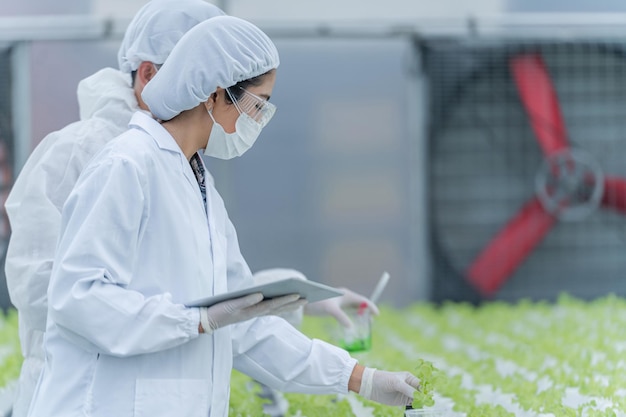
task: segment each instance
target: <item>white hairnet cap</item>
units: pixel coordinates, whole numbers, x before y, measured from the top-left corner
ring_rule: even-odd
[[[216,91],[217,87],[228,88],[241,81],[256,77],[278,67],[279,63],[278,51],[267,35],[250,22],[231,16],[220,16],[200,23],[183,36],[161,68],[145,87],[142,93],[142,98],[154,116],[162,120],[169,120],[183,111],[191,109],[204,102]]]
[[[118,51],[118,64],[121,71],[127,73],[137,70],[142,61],[148,61],[157,64],[163,64],[176,44],[185,33],[199,23],[212,17],[224,15],[222,10],[204,0],[151,0],[138,11],[127,28],[121,45]]]

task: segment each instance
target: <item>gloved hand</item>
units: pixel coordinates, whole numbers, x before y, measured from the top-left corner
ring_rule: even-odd
[[[376,315],[380,314],[377,306],[365,297],[345,288],[338,288],[343,292],[342,296],[331,298],[308,304],[304,307],[304,313],[308,315],[331,315],[342,325],[347,328],[352,327],[353,323],[348,316],[343,310],[343,308],[351,308],[358,309],[361,304],[365,303],[372,314]]]
[[[306,304],[306,299],[300,299],[299,294],[292,294],[263,301],[263,295],[260,293],[255,293],[246,296],[218,303],[210,307],[200,307],[200,323],[204,332],[208,334],[219,328],[235,323],[245,321],[257,317],[267,315],[276,315],[288,311],[294,310],[301,307]]]
[[[404,406],[412,404],[413,398],[413,394],[419,387],[419,379],[408,372],[394,372],[382,371],[366,367],[362,375],[361,386],[359,394],[365,398],[384,404],[391,405]]]

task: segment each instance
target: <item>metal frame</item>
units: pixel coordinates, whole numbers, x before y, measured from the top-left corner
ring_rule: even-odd
[[[548,36],[553,37],[581,38],[615,36],[622,36],[626,21],[626,14],[619,13],[584,14],[580,13],[522,14],[497,15],[472,17],[461,19],[437,19],[384,22],[372,20],[365,20],[336,23],[314,22],[255,21],[256,24],[272,37],[306,38],[314,37],[353,38],[373,38],[426,36],[430,37],[493,36],[517,39],[527,37],[535,38]],[[18,42],[63,40],[112,39],[122,38],[131,18],[102,18],[86,15],[60,15],[54,16],[0,17],[0,43],[11,44]]]
[[[30,80],[31,76],[30,67],[30,42],[16,42],[11,49],[12,94],[11,105],[13,110],[12,115],[13,137],[13,178],[17,178],[19,172],[25,163],[31,151],[30,147],[32,134],[31,123],[31,89]]]

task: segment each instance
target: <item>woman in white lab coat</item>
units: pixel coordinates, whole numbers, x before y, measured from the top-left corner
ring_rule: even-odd
[[[86,167],[63,209],[61,233],[48,292],[49,305],[45,347],[45,365],[28,415],[35,417],[226,416],[228,412],[229,377],[233,366],[263,383],[280,390],[313,393],[345,393],[350,389],[379,402],[401,405],[409,404],[418,379],[406,372],[386,372],[363,367],[342,350],[321,341],[311,340],[272,314],[303,305],[296,295],[263,302],[258,294],[204,308],[187,308],[187,301],[222,293],[252,282],[251,273],[240,252],[235,232],[218,193],[208,181],[199,150],[219,158],[238,156],[250,147],[275,110],[268,100],[274,84],[279,56],[272,42],[256,26],[235,17],[217,17],[201,23],[185,35],[141,96],[159,122],[141,111],[134,115],[128,131],[109,143]]]

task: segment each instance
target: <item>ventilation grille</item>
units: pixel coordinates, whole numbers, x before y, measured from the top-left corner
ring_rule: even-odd
[[[470,270],[479,256],[511,219],[515,218],[523,206],[537,196],[539,174],[546,159],[526,105],[522,102],[519,84],[513,74],[514,59],[521,57],[538,57],[544,65],[557,98],[565,129],[568,151],[574,150],[600,169],[603,176],[626,177],[626,58],[623,41],[609,40],[603,42],[473,42],[437,41],[424,44],[425,66],[429,80],[431,108],[429,129],[432,238],[435,256],[435,299],[477,300],[486,296],[508,300],[523,298],[552,299],[564,291],[583,298],[592,298],[611,292],[626,294],[626,216],[607,207],[589,208],[589,214],[569,219],[559,213],[553,226],[496,290],[488,294],[469,283]],[[514,256],[523,242],[509,241],[498,257],[490,259],[490,266]],[[542,102],[541,81],[527,75],[530,85],[526,90],[535,101]],[[550,117],[540,114],[535,117],[544,128],[553,132],[558,128]],[[524,229],[535,227],[527,218]]]

